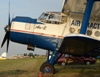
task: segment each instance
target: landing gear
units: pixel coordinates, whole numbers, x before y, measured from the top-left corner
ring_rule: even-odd
[[[44,62],[40,68],[40,71],[44,73],[54,74],[55,73],[55,69],[54,66],[49,63],[45,62]]]
[[[61,53],[58,53],[58,51],[54,51],[50,59],[49,56],[49,51],[48,54],[47,61],[42,64],[40,68],[40,70],[43,74],[44,73],[54,74],[55,72],[54,63],[55,65],[58,60],[62,55]]]

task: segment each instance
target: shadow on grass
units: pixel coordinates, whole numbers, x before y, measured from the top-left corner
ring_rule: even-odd
[[[4,77],[12,75],[19,75],[25,73],[23,74],[27,74],[29,72],[25,70],[21,70],[17,69],[18,70],[14,70],[4,71],[0,72],[0,77],[3,76]]]
[[[63,66],[59,65],[55,65],[56,73],[55,72],[54,77],[100,77],[100,65],[96,64],[92,65],[67,65]]]

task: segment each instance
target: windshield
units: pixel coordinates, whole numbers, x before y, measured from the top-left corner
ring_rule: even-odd
[[[45,13],[44,13],[37,19],[41,21],[46,20],[49,14]]]
[[[66,17],[67,16],[62,16],[61,14],[55,13],[49,12],[51,13],[42,13],[42,15],[37,19],[40,20],[42,22],[54,24],[60,24],[64,23],[64,21]]]

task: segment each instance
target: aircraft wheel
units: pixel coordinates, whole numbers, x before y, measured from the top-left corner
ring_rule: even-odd
[[[54,66],[46,62],[44,62],[40,68],[40,71],[44,73],[54,74],[55,73],[55,69]]]

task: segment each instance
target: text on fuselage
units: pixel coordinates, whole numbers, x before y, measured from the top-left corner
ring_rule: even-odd
[[[91,22],[88,24],[88,28],[96,29],[100,29],[100,23],[93,23]],[[77,26],[81,26],[81,23],[83,23],[79,20],[72,20],[71,25],[72,27],[72,25]]]
[[[34,28],[36,29],[41,29],[45,30],[46,28],[46,26],[41,26],[39,25]]]

